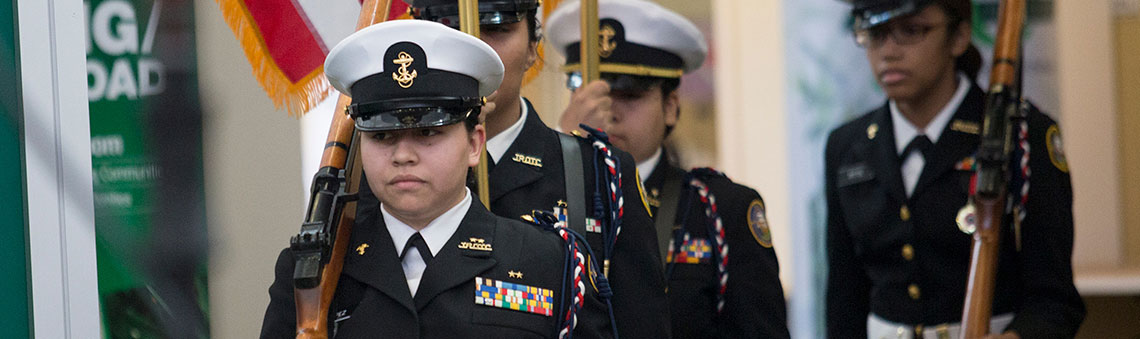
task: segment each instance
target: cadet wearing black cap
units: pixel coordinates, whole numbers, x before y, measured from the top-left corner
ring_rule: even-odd
[[[826,146],[826,191],[828,211],[828,252],[827,325],[829,338],[886,337],[957,338],[971,256],[971,236],[960,231],[955,218],[967,201],[975,154],[979,144],[985,94],[974,82],[982,59],[971,43],[971,3],[967,0],[856,0],[853,4],[855,39],[865,49],[873,74],[889,100],[882,106],[832,131]],[[1014,164],[1011,195],[1022,221],[1007,215],[1005,225],[1016,225],[1003,230],[991,326],[996,337],[1059,338],[1074,336],[1084,315],[1084,306],[1074,286],[1071,263],[1073,231],[1071,184],[1057,126],[1053,120],[1034,109],[1021,129],[1028,131],[1028,168]],[[1030,173],[1027,195],[1018,194],[1025,187],[1025,172]],[[1010,159],[1018,162],[1025,153],[1019,150]]]
[[[376,213],[360,215],[354,226],[339,283],[329,311],[329,337],[352,338],[558,338],[573,326],[576,310],[571,301],[590,291],[575,284],[574,266],[566,265],[568,245],[557,235],[523,223],[493,215],[472,199],[464,176],[479,160],[485,132],[477,123],[484,97],[498,88],[504,68],[490,45],[440,24],[411,20],[382,23],[355,32],[333,48],[326,60],[325,71],[334,88],[354,98],[349,111],[360,134],[360,150],[368,186],[381,197]],[[293,338],[296,334],[292,253],[286,248],[279,257],[261,338]],[[572,334],[584,337],[600,337],[601,333],[579,326]]]
[[[524,75],[537,59],[537,45],[541,36],[536,16],[540,5],[538,0],[479,0],[482,40],[493,47],[505,64],[504,84],[487,99],[495,103],[495,110],[486,112],[487,148],[490,161],[490,210],[501,217],[515,218],[531,214],[532,210],[552,210],[560,200],[568,202],[571,229],[578,229],[588,240],[599,262],[609,261],[608,281],[612,292],[612,305],[617,331],[625,337],[668,338],[668,312],[662,268],[659,264],[656,234],[639,186],[633,158],[625,152],[610,147],[606,141],[593,138],[577,138],[558,133],[547,126],[520,92]],[[458,7],[456,0],[408,0],[415,18],[444,23],[457,28]],[[587,299],[583,313],[609,313],[603,299]],[[604,292],[607,286],[597,286]]]
[[[698,69],[707,55],[707,44],[701,32],[687,19],[652,2],[639,1],[598,0],[601,41],[599,69],[609,86],[608,94],[599,94],[612,100],[612,115],[605,127],[615,145],[631,152],[641,173],[649,173],[645,185],[656,222],[660,252],[665,260],[673,338],[789,338],[784,297],[762,199],[754,189],[731,182],[726,176],[708,169],[697,169],[687,172],[673,165],[665,155],[664,140],[677,122],[679,113],[678,88],[682,74]],[[564,4],[551,15],[546,29],[553,47],[567,57],[566,72],[576,71],[579,58],[580,32],[580,5],[574,2]],[[570,107],[589,106],[579,101],[598,100],[575,95]],[[571,85],[579,83],[578,73],[571,73]]]

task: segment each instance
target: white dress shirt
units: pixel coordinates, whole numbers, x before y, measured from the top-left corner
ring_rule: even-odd
[[[645,181],[651,174],[659,162],[661,158],[663,152],[662,148],[659,147],[651,157],[637,164],[636,167],[641,180],[642,185],[645,185]]]
[[[456,231],[471,205],[472,201],[470,190],[465,188],[465,196],[459,203],[448,210],[432,221],[419,232],[426,242],[433,257],[437,255],[442,248]],[[388,231],[393,241],[397,256],[399,256],[411,236],[417,232],[414,228],[399,220],[388,212],[383,204],[381,204],[381,212]],[[409,250],[402,261],[402,266],[410,292],[414,297],[426,266],[424,259],[417,250]]]
[[[955,94],[947,104],[924,129],[919,129],[903,116],[894,100],[889,101],[889,105],[894,131],[896,154],[901,155],[907,145],[918,135],[926,135],[932,143],[937,144],[940,136],[963,101],[971,86],[971,81],[964,74],[958,73],[959,83]],[[920,152],[911,152],[906,158],[902,160],[900,170],[908,198],[912,194],[925,164],[925,160]]]
[[[524,99],[520,96],[521,113],[517,121],[505,130],[493,137],[487,140],[486,147],[488,153],[494,163],[498,164],[501,158],[513,143],[520,133],[522,129],[529,111],[525,103]]]

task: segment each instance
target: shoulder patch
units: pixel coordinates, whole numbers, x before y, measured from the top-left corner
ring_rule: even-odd
[[[772,241],[769,226],[766,218],[766,214],[764,204],[758,199],[754,199],[748,207],[748,215],[747,217],[749,228],[757,242],[762,246],[768,248],[772,248]]]
[[[1053,124],[1048,129],[1046,133],[1046,145],[1052,164],[1064,173],[1068,173],[1069,170],[1066,157],[1064,153],[1062,138],[1057,125]]]
[[[638,190],[640,199],[648,215],[652,218],[653,214],[651,210],[649,205],[649,201],[646,194],[639,171],[635,168],[635,180]]]

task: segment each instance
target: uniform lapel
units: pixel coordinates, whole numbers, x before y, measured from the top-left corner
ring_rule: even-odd
[[[660,207],[660,197],[665,180],[666,173],[668,166],[665,160],[665,152],[664,149],[660,160],[651,172],[652,173],[641,173],[645,179],[643,186],[646,191],[647,198],[653,215],[656,216]]]
[[[984,96],[978,86],[972,86],[967,95],[952,118],[943,131],[931,154],[925,164],[914,191],[911,196],[917,197],[935,180],[954,167],[957,162],[972,154],[977,150],[980,140],[979,135],[965,132],[951,127],[957,122],[976,123],[980,128],[984,101]]]
[[[539,159],[545,159],[549,156],[560,156],[555,154],[547,155],[544,151],[548,142],[547,138],[555,134],[545,133],[549,130],[534,111],[529,102],[526,102],[528,113],[521,131],[508,149],[499,160],[489,174],[491,178],[491,200],[494,201],[514,190],[539,180],[543,177],[543,167],[514,160],[515,155],[518,154],[523,157],[533,157]]]
[[[659,254],[662,260],[666,259],[668,251],[668,245],[673,235],[673,229],[677,224],[676,220],[680,202],[685,172],[679,168],[673,167],[666,159],[667,152],[663,150],[663,155],[645,182],[645,188],[650,196],[651,205],[658,242]]]
[[[872,125],[868,125],[868,136],[870,144],[871,162],[874,167],[877,178],[882,178],[881,183],[890,195],[898,201],[905,201],[906,197],[900,170],[900,164],[896,149],[893,125],[888,106],[885,105],[873,114]]]
[[[456,231],[444,246],[435,256],[424,272],[414,299],[416,309],[421,310],[439,294],[458,285],[472,281],[477,274],[484,272],[493,267],[497,262],[491,255],[495,243],[494,239],[496,220],[480,203],[474,201]],[[489,250],[467,249],[460,249],[460,243],[475,243],[481,240],[483,244],[489,245]],[[471,292],[474,293],[474,285]]]
[[[382,292],[403,306],[410,312],[414,312],[412,299],[403,270],[392,240],[379,212],[369,214],[355,224],[343,270],[344,274],[364,283]]]

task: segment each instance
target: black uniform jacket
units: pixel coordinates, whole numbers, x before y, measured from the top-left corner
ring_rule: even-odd
[[[642,199],[634,160],[628,153],[611,147],[611,152],[620,160],[624,206],[622,230],[614,247],[608,278],[613,292],[612,303],[618,330],[622,338],[668,338],[668,304],[665,294],[664,275],[657,249],[657,238],[646,204]],[[545,125],[529,101],[525,101],[529,111],[519,134],[497,164],[490,168],[489,174],[491,183],[491,210],[494,214],[512,219],[531,214],[533,210],[552,211],[558,201],[566,201],[565,177],[559,133]],[[576,204],[570,203],[569,208],[593,207],[592,196],[596,190],[595,165],[603,169],[605,165],[600,160],[595,164],[594,149],[590,143],[579,138],[583,167],[586,201]],[[597,327],[610,326],[607,307],[600,299],[586,298],[583,312],[602,315],[602,317],[580,317],[578,326]],[[358,206],[362,214],[378,213],[376,199],[366,185],[361,185]],[[596,256],[603,256],[603,239],[599,233],[585,233],[586,237]],[[582,324],[597,320],[605,324]],[[589,212],[587,216],[602,219]]]
[[[778,273],[779,269],[776,255],[768,238],[764,244],[752,233],[748,220],[749,208],[753,202],[763,204],[762,199],[756,191],[748,187],[734,183],[726,177],[711,176],[702,178],[715,198],[725,231],[726,242],[729,246],[728,275],[723,312],[717,315],[716,300],[719,287],[716,263],[711,260],[697,264],[676,263],[667,281],[674,338],[788,338],[785,299]],[[678,225],[684,217],[684,229],[694,238],[710,239],[704,205],[694,197],[687,199],[681,198],[688,184],[683,182],[686,172],[662,158],[648,177],[645,184],[654,217],[659,217],[660,194],[664,185],[682,185],[676,204],[663,207],[676,209],[676,221],[669,225]]]
[[[905,195],[890,114],[886,105],[832,131],[826,146],[826,191],[828,211],[827,235],[829,268],[827,303],[828,336],[832,338],[865,337],[868,312],[896,323],[934,325],[960,321],[971,254],[971,236],[960,231],[955,221],[958,210],[966,204],[971,170],[959,169],[962,161],[974,155],[979,145],[985,93],[973,86],[930,153],[911,197]],[[1084,306],[1074,286],[1071,261],[1073,239],[1072,194],[1067,166],[1054,165],[1045,132],[1056,125],[1052,119],[1035,110],[1028,116],[1031,173],[1026,216],[1021,231],[1021,251],[1017,251],[1013,227],[1004,228],[993,308],[994,315],[1015,312],[1015,318],[1007,330],[1016,330],[1024,338],[1073,337],[1084,316]],[[1004,225],[1011,225],[1009,215]]]
[[[336,293],[330,309],[330,337],[353,338],[555,338],[565,304],[562,279],[570,279],[562,262],[566,255],[562,239],[555,234],[524,223],[495,216],[475,201],[471,206],[457,230],[429,264],[424,272],[415,297],[411,295],[404,276],[400,260],[380,214],[365,215],[356,222]],[[476,276],[547,289],[554,293],[554,312],[549,316],[476,304]],[[292,274],[295,260],[287,248],[281,254],[276,265],[276,278],[269,290],[271,300],[264,318],[261,338],[295,338],[295,304]],[[581,322],[575,331],[575,338],[598,338],[609,328],[587,328]],[[460,249],[459,244],[476,237],[492,247],[490,251]],[[363,254],[350,250],[369,243]],[[521,271],[521,279],[514,276]]]
[[[657,238],[652,221],[640,191],[635,162],[629,154],[611,147],[612,152],[620,161],[622,177],[621,187],[624,201],[624,214],[621,232],[615,245],[608,278],[613,290],[612,300],[618,331],[622,338],[668,338],[668,312],[662,268],[657,249]],[[498,215],[510,218],[517,218],[534,210],[552,210],[558,201],[566,200],[564,167],[558,133],[546,125],[528,101],[526,105],[529,110],[520,133],[489,174],[491,183],[491,211]],[[594,149],[589,142],[579,138],[587,202],[569,202],[569,208],[593,207],[592,196],[596,190],[595,166],[606,167],[599,159],[595,165]],[[596,256],[603,256],[603,242],[600,233],[585,234]],[[516,161],[516,155],[541,159],[541,167]],[[604,306],[600,309],[590,307],[587,311],[604,312]],[[587,211],[587,217],[600,218]]]

